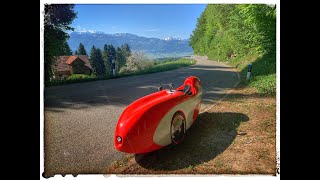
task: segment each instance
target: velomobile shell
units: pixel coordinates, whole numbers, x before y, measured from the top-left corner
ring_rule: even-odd
[[[186,120],[187,130],[196,118],[199,112],[202,92],[201,89],[201,83],[196,77],[192,76],[187,78],[184,84],[178,88],[173,92],[166,90],[159,91],[143,97],[130,104],[123,112],[118,121],[116,128],[114,140],[115,146],[118,150],[129,153],[143,153],[152,151],[168,145],[172,142],[170,134],[171,120],[175,112],[182,112]],[[188,83],[191,87],[192,95],[184,94],[183,89]],[[120,137],[121,138],[120,142],[116,139]]]

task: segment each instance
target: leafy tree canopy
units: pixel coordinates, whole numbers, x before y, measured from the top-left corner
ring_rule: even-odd
[[[66,42],[69,37],[65,31],[70,30],[74,30],[70,25],[77,14],[74,11],[74,5],[66,4],[45,4],[44,27],[44,70],[45,72],[44,77],[47,82],[53,74],[52,69],[52,65],[54,60],[54,56],[64,55],[70,52],[66,46]]]
[[[258,4],[209,4],[206,8],[197,21],[197,25],[190,38],[190,44],[194,50],[194,54],[207,55],[210,59],[221,60],[229,58],[235,53],[240,56],[252,51],[264,53],[265,52],[275,51],[276,37],[275,26],[276,28],[276,7],[272,5]]]

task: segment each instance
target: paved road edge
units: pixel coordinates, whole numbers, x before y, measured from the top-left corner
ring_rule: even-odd
[[[206,107],[205,108],[200,110],[200,113],[202,113],[206,112],[211,109],[219,102],[223,101],[226,97],[228,95],[239,85],[240,81],[240,74],[238,70],[237,70],[233,67],[224,63],[223,64],[230,67],[233,71],[234,72],[236,73],[238,80],[231,89],[228,90],[222,97],[215,101],[214,100],[210,100],[210,102],[213,104]],[[219,63],[221,63],[220,61]]]

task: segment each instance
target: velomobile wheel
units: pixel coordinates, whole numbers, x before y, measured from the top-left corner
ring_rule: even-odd
[[[171,137],[172,141],[174,144],[178,144],[184,139],[186,126],[186,122],[184,117],[182,113],[181,112],[177,112],[173,117],[172,119],[171,126]]]

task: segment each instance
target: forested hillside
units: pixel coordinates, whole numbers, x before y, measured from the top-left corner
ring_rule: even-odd
[[[276,27],[276,9],[275,5],[255,4],[209,4],[198,20],[197,25],[190,39],[190,44],[194,50],[194,54],[201,55],[207,55],[210,60],[227,61],[241,70],[244,75],[245,73],[247,64],[251,62],[253,63],[252,78],[249,85],[255,86],[261,93],[271,94],[275,94],[276,84]]]

